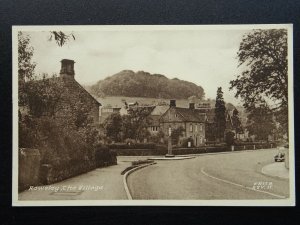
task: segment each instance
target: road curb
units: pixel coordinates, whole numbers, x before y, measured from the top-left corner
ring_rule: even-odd
[[[170,161],[175,160],[182,160],[195,158],[197,156],[175,156],[173,157],[158,157],[148,158],[148,160],[166,160],[164,161],[168,160],[172,160]]]
[[[141,169],[145,167],[149,167],[148,166],[156,164],[156,162],[151,162],[153,163],[150,163],[143,165],[133,168],[125,173],[123,176],[123,181],[124,187],[128,200],[132,200],[132,197],[129,190],[127,183],[127,178],[129,175],[137,170]]]
[[[261,168],[260,172],[262,172],[260,173],[266,176],[275,178],[285,180],[289,180],[289,177],[284,177],[279,175],[275,175],[268,172],[266,172],[266,167],[272,164],[276,164],[274,163],[270,163],[265,165]]]

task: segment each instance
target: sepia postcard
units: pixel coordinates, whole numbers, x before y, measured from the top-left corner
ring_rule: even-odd
[[[13,188],[12,206],[102,206],[106,205],[125,206],[135,205],[174,206],[295,206],[294,127],[293,87],[293,24],[270,24],[266,25],[181,25],[139,26],[135,25],[93,26],[12,26],[13,48]]]

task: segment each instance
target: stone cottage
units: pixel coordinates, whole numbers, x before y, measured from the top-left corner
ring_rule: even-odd
[[[206,117],[205,113],[198,112],[195,108],[195,104],[190,102],[189,108],[184,108],[176,107],[176,100],[171,100],[169,109],[161,116],[160,121],[160,127],[164,134],[168,135],[170,129],[173,130],[182,127],[183,131],[182,135],[179,140],[180,143],[184,138],[189,138],[193,139],[193,141],[195,146],[200,146],[205,144],[205,127]]]
[[[73,110],[68,107],[70,102],[80,102],[84,104],[81,106],[86,108],[89,116],[93,119],[93,124],[98,127],[99,123],[99,111],[101,104],[75,80],[74,61],[67,59],[61,60],[61,64],[60,77],[56,78],[60,81],[64,90],[61,104],[64,105],[63,110],[58,111],[58,116],[64,117],[65,113],[69,113],[66,111]]]

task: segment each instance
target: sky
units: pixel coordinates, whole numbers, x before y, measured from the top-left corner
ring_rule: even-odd
[[[71,40],[61,48],[53,41],[49,41],[50,31],[39,31],[23,32],[30,35],[32,45],[34,49],[34,55],[32,60],[37,63],[35,73],[60,74],[60,59],[70,59],[75,60],[75,78],[81,85],[93,84],[100,80],[124,70],[145,71],[154,74],[162,74],[169,78],[176,78],[192,82],[203,87],[205,92],[205,97],[215,99],[216,95],[217,87],[222,87],[224,94],[224,101],[238,104],[241,102],[234,97],[234,91],[229,91],[229,81],[234,79],[239,72],[237,54],[238,48],[244,34],[248,32],[247,30],[229,30],[211,29],[205,30],[201,29],[169,30],[132,30],[120,29],[122,30],[73,31],[76,40]]]

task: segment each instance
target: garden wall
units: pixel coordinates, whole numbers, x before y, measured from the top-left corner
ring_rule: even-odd
[[[31,186],[45,185],[50,184],[64,180],[68,178],[76,176],[90,171],[96,168],[108,166],[117,164],[116,153],[112,151],[107,148],[100,148],[96,150],[94,160],[89,160],[85,159],[79,160],[71,159],[67,160],[62,158],[57,158],[51,161],[51,163],[45,164],[41,164],[41,155],[39,149],[21,148],[19,150],[19,172],[18,176],[19,186],[19,191],[23,191],[27,189]]]
[[[40,174],[41,156],[38,149],[23,148],[19,148],[19,160],[18,173],[18,177],[19,191],[25,190],[31,186],[35,186],[40,184],[40,179],[39,181]]]
[[[144,148],[136,149],[135,146],[131,146],[134,148],[129,148],[129,146],[123,146],[119,149],[115,148],[116,146],[117,145],[115,145],[107,146],[119,156],[146,156],[163,155],[167,154],[167,146],[157,146],[154,148]],[[195,148],[173,148],[172,152],[173,152],[174,155],[197,154],[207,153],[222,152],[232,151],[232,150],[231,146],[227,146],[223,145],[225,146],[206,146]],[[263,149],[276,147],[276,146],[273,142],[273,144],[266,143],[260,144],[262,143],[250,143],[252,144],[238,145],[234,146],[234,151],[251,150]]]

